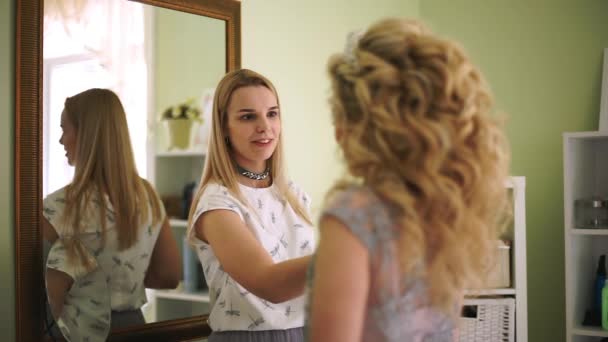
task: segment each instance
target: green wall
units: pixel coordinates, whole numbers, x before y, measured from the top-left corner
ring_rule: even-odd
[[[14,164],[13,150],[14,146],[14,92],[15,62],[14,56],[15,48],[15,21],[14,17],[15,9],[15,0],[0,0],[0,7],[0,304],[0,330],[2,334],[2,340],[11,341],[15,340],[15,304],[14,297],[15,291],[14,280],[14,211],[13,190],[14,174],[13,170]]]
[[[562,132],[597,130],[600,96],[603,48],[608,47],[608,1],[602,0],[573,1],[563,0],[518,1],[426,0],[420,2],[420,15],[438,32],[460,41],[485,74],[494,91],[498,108],[509,115],[508,132],[512,148],[512,174],[526,176],[527,184],[527,246],[528,268],[529,341],[565,341],[564,253]]]
[[[198,16],[165,9],[155,8],[154,57],[155,110],[158,118],[166,108],[194,97],[198,99],[205,88],[214,88],[225,72],[225,26],[223,22],[216,19],[206,18],[202,19]],[[163,125],[158,131],[158,148],[162,149],[166,148],[166,135]]]
[[[418,13],[418,0],[384,0],[380,1],[358,0],[338,0],[334,1],[314,0],[305,1],[287,0],[242,1],[242,66],[259,72],[268,77],[277,88],[282,108],[284,134],[288,171],[292,179],[298,183],[313,197],[313,215],[317,215],[324,194],[341,172],[340,162],[333,134],[327,102],[329,83],[326,73],[326,62],[331,54],[342,51],[348,31],[356,29],[363,29],[372,22],[382,17],[398,15],[416,17]]]

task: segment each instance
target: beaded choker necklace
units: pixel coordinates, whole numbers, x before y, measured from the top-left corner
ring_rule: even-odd
[[[237,171],[242,175],[248,178],[255,180],[263,180],[265,179],[269,176],[270,170],[268,167],[264,172],[260,173],[257,173],[247,170],[242,167],[238,165],[236,165]]]

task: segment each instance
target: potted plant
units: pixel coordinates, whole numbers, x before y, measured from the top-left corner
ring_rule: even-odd
[[[184,102],[169,107],[162,112],[161,119],[167,123],[169,134],[169,150],[176,148],[184,150],[188,149],[190,146],[192,130],[195,122],[203,123],[201,111],[194,98],[192,98]]]

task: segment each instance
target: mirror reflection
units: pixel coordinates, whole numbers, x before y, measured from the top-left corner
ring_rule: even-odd
[[[56,325],[52,326],[53,336],[59,335],[59,331],[69,341],[104,341],[110,330],[110,316],[111,312],[110,293],[106,276],[96,260],[83,244],[77,247],[84,253],[84,261],[76,260],[72,263],[67,252],[76,247],[68,245],[75,241],[68,242],[63,239],[57,239],[51,248],[47,259],[45,276],[49,308]]]
[[[44,234],[46,262],[45,273],[50,317],[47,329],[63,335],[68,340],[82,340],[90,320],[97,320],[100,339],[112,329],[208,313],[209,296],[197,257],[185,241],[186,221],[192,192],[202,172],[208,136],[213,89],[226,70],[225,25],[223,21],[125,1],[81,0],[62,1],[46,0],[44,8],[43,166]],[[104,297],[97,311],[87,309],[79,303],[96,297]]]

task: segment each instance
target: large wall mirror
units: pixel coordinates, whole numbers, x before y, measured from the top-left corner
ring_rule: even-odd
[[[214,86],[226,72],[240,67],[240,2],[233,0],[17,0],[16,33],[15,206],[16,334],[19,341],[55,340],[47,333],[53,323],[64,329],[55,329],[55,339],[60,341],[78,321],[73,318],[88,315],[100,330],[110,308],[102,306],[91,310],[81,307],[64,307],[63,314],[73,309],[72,316],[52,317],[45,289],[47,266],[61,259],[62,245],[44,246],[42,234],[43,199],[71,181],[73,170],[68,164],[63,146],[59,142],[62,132],[60,125],[65,98],[90,88],[109,88],[118,95],[125,108],[137,169],[156,189],[163,200],[180,253],[184,276],[175,290],[144,290],[148,301],[141,309],[145,324],[133,324],[106,329],[111,341],[161,340],[178,341],[206,337],[210,332],[206,319],[208,297],[204,287],[204,280],[195,272],[197,265],[183,241],[185,231],[184,208],[180,200],[192,182],[200,176],[204,159],[206,129],[210,122],[208,113]],[[194,110],[182,115],[199,115],[198,126],[188,129],[190,136],[184,141],[184,130],[171,121],[185,105]],[[104,302],[108,296],[102,289],[87,290],[87,284],[106,277],[94,275],[77,287],[90,302]],[[133,268],[133,262],[117,260],[117,267]]]

